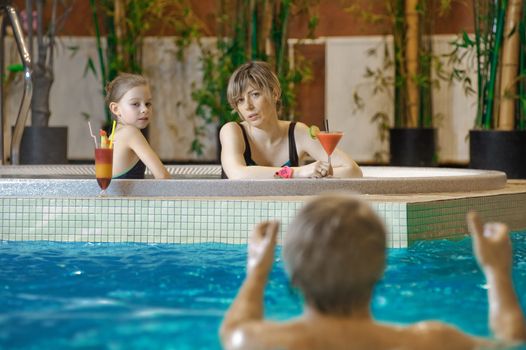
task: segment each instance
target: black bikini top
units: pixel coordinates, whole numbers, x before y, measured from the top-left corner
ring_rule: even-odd
[[[144,163],[139,159],[137,162],[131,169],[124,173],[116,177],[113,177],[113,179],[144,179],[145,177],[145,171],[146,167]]]
[[[289,149],[289,160],[281,166],[286,166],[295,167],[299,166],[299,158],[297,152],[295,141],[294,133],[296,122],[290,122],[288,131]],[[246,131],[242,124],[238,123],[242,131],[243,136],[245,145],[245,150],[243,155],[247,166],[257,166],[256,162],[251,158],[251,150]],[[226,174],[222,168],[221,178],[226,179],[228,178]]]

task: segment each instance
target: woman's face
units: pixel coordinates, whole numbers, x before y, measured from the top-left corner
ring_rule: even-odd
[[[242,119],[255,126],[259,125],[270,118],[277,118],[276,103],[267,97],[268,95],[261,90],[250,85],[237,100],[236,103],[236,108]]]

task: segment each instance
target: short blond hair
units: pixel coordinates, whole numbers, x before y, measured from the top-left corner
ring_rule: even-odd
[[[283,256],[286,270],[293,284],[301,290],[307,303],[322,313],[334,315],[350,315],[355,307],[363,307],[369,303],[374,285],[382,276],[385,266],[386,231],[382,222],[369,205],[353,196],[345,195],[325,195],[316,198],[301,209],[291,224],[284,239]]]
[[[266,97],[272,100],[273,96],[277,98],[276,105],[276,109],[278,113],[281,111],[281,89],[278,77],[277,77],[269,63],[262,61],[251,61],[239,66],[230,77],[227,89],[227,99],[232,108],[237,111],[237,101],[248,88],[252,86],[262,91]]]

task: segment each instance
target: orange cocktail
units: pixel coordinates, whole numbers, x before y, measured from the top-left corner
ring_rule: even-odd
[[[95,172],[97,181],[102,191],[106,190],[110,183],[112,178],[113,148],[95,148]]]
[[[329,157],[331,155],[338,144],[343,135],[343,132],[318,132],[317,137]]]
[[[317,133],[317,138],[327,154],[328,155],[329,171],[330,176],[332,176],[332,171],[331,156],[343,135],[343,132],[329,132],[326,131]]]

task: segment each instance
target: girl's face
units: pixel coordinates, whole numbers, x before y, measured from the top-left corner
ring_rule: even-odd
[[[152,116],[152,99],[149,86],[145,85],[141,85],[133,88],[126,92],[118,102],[112,102],[109,107],[113,114],[117,116],[118,122],[124,125],[131,125],[136,127],[139,129],[144,129],[149,123]]]
[[[249,86],[237,100],[236,103],[236,108],[242,119],[255,126],[259,125],[269,118],[277,118],[276,103],[267,97],[267,94],[263,93],[261,90],[251,86]]]

